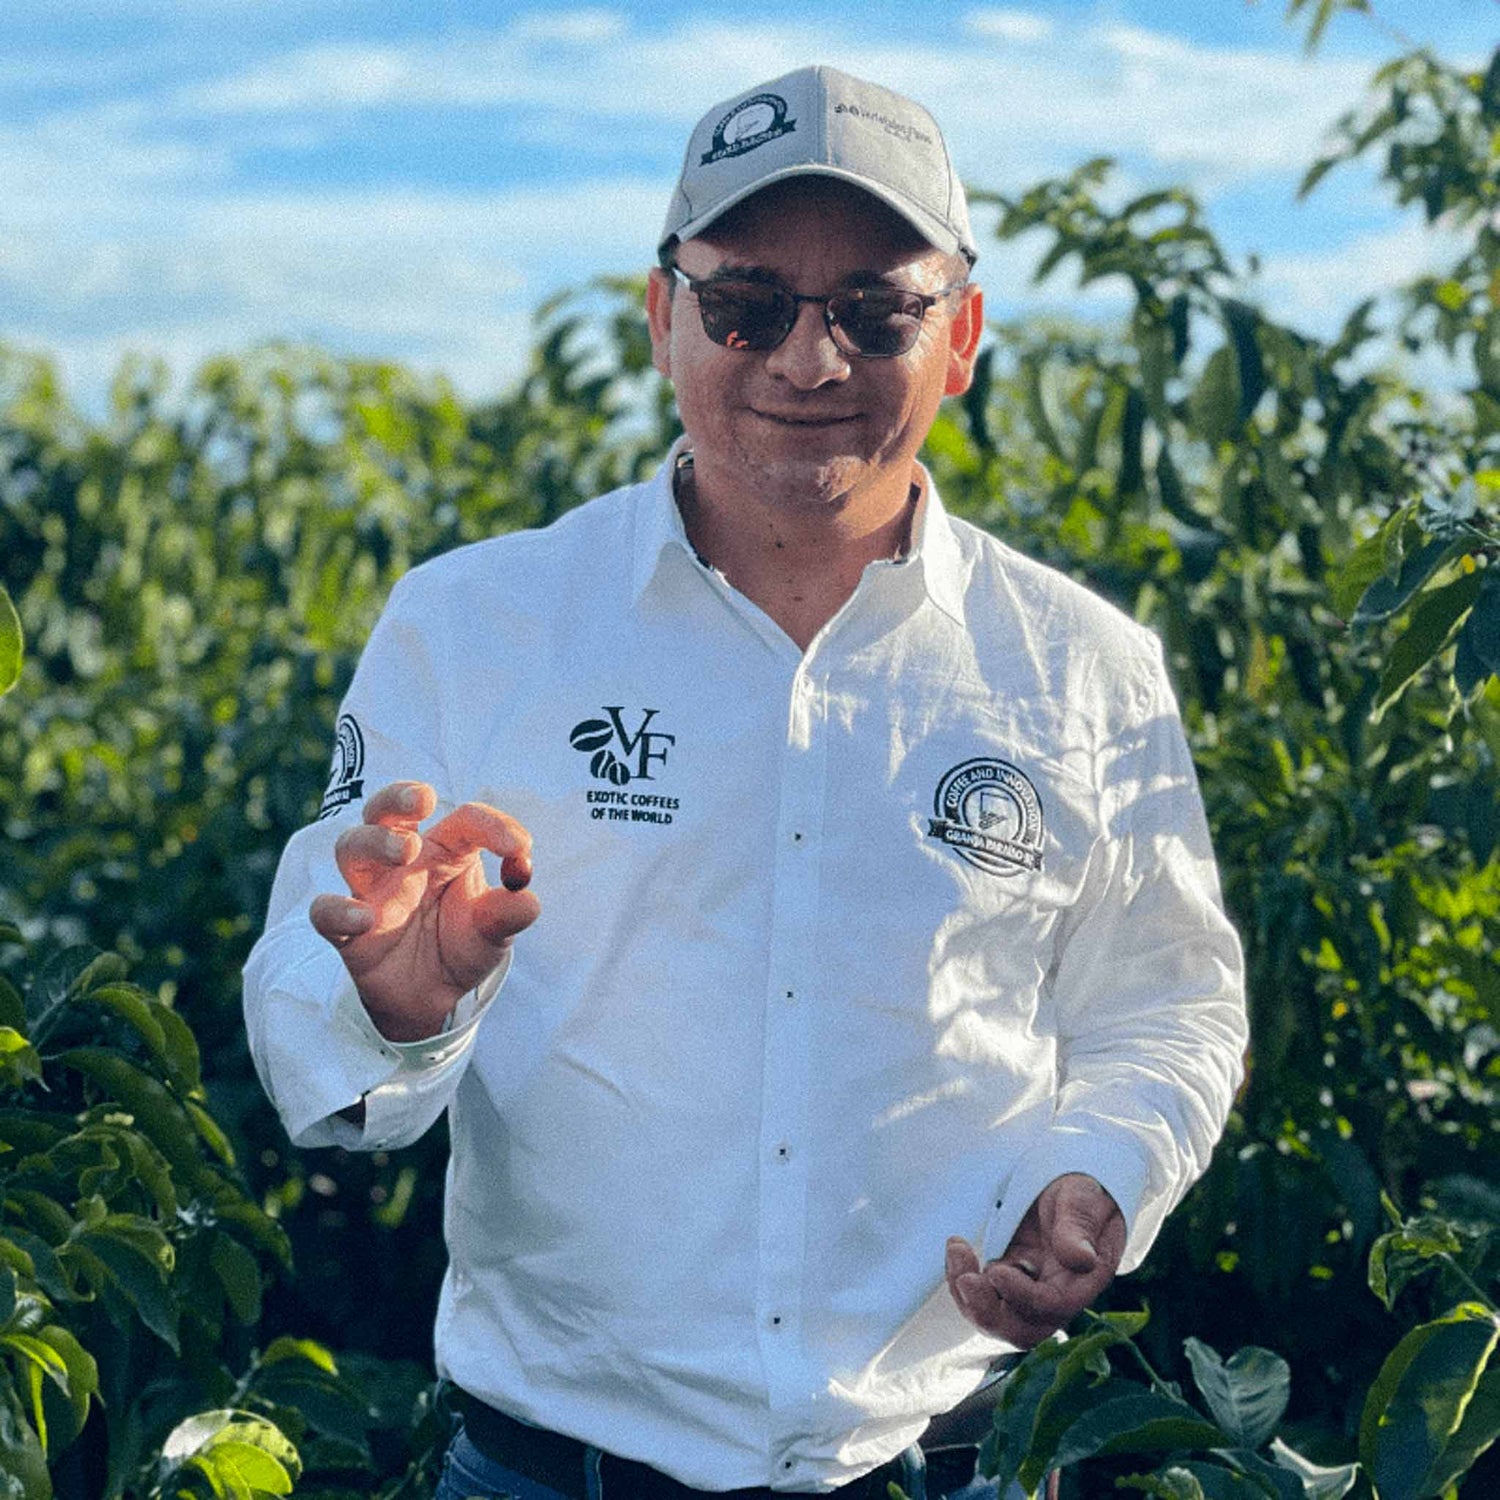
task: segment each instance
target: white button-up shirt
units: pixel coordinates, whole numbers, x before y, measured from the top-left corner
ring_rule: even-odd
[[[1194,774],[1156,638],[1074,583],[948,515],[929,484],[910,556],[869,566],[853,596],[804,652],[691,550],[672,497],[669,462],[655,478],[584,505],[549,528],[468,546],[411,571],[395,588],[347,695],[324,817],[290,840],[245,981],[250,1043],[264,1083],[297,1143],[399,1147],[450,1110],[446,1272],[435,1329],[439,1370],[494,1407],[709,1488],[830,1489],[889,1459],[975,1385],[1002,1345],[962,1319],[943,1282],[944,1239],[955,1232],[997,1257],[1040,1189],[1068,1171],[1094,1175],[1125,1211],[1130,1269],[1209,1158],[1239,1080],[1245,1035],[1238,941],[1223,912]],[[309,898],[341,889],[332,846],[367,794],[398,778],[432,782],[442,811],[471,798],[508,810],[532,831],[540,918],[441,1038],[398,1046],[376,1033],[332,949],[308,925]],[[364,1096],[363,1129],[332,1117]]]

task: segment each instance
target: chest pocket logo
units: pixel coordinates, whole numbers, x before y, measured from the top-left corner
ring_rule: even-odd
[[[570,733],[570,744],[576,750],[589,755],[590,775],[621,787],[633,780],[652,781],[652,763],[665,765],[669,748],[675,744],[675,736],[649,728],[659,711],[653,708],[645,709],[637,727],[632,732],[625,724],[623,706],[605,706],[603,712],[609,717],[585,719],[574,726]]]
[[[997,758],[973,758],[952,768],[941,778],[934,800],[936,816],[929,820],[928,835],[953,848],[968,864],[1000,877],[1042,868],[1043,809],[1032,782],[1018,767]]]

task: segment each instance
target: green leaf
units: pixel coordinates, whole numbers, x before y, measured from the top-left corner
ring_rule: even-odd
[[[1453,1433],[1429,1476],[1431,1492],[1439,1495],[1464,1475],[1478,1458],[1500,1437],[1500,1368],[1492,1359],[1478,1383],[1461,1419],[1458,1429]]]
[[[337,1376],[337,1366],[331,1353],[322,1345],[312,1340],[285,1336],[274,1339],[259,1359],[263,1368],[290,1360],[300,1360],[309,1362],[328,1375]]]
[[[1202,529],[1206,519],[1193,510],[1188,501],[1178,471],[1167,444],[1163,441],[1156,457],[1155,470],[1160,498],[1164,508],[1178,520],[1195,529]]]
[[[0,1348],[12,1349],[25,1360],[35,1364],[43,1373],[56,1382],[61,1390],[68,1392],[68,1370],[66,1362],[58,1351],[49,1344],[32,1334],[17,1332],[8,1332],[0,1336]]]
[[[50,1500],[53,1492],[45,1454],[36,1434],[9,1402],[0,1401],[0,1482],[7,1500]]]
[[[75,1254],[88,1265],[90,1257],[103,1267],[149,1329],[178,1353],[177,1307],[168,1282],[170,1245],[161,1237],[167,1256],[156,1253],[137,1236],[126,1234],[117,1229],[103,1228],[79,1234],[65,1252]]]
[[[1405,1336],[1386,1359],[1366,1399],[1361,1419],[1359,1442],[1360,1458],[1383,1500],[1425,1500],[1441,1491],[1432,1487],[1433,1477],[1442,1474],[1444,1453],[1459,1427],[1500,1333],[1500,1324],[1488,1310],[1473,1303],[1460,1305],[1441,1319],[1420,1325]]]
[[[1257,1449],[1267,1442],[1280,1422],[1290,1396],[1290,1369],[1284,1360],[1270,1351],[1252,1346],[1238,1350],[1227,1363],[1208,1345],[1190,1336],[1184,1345],[1197,1385],[1216,1421],[1239,1447]]]
[[[1005,1378],[990,1430],[981,1445],[979,1457],[980,1473],[997,1480],[999,1490],[1003,1492],[1014,1480],[1031,1453],[1033,1428],[1038,1407],[1053,1385],[1064,1345],[1055,1337],[1036,1345]]]
[[[274,1424],[248,1411],[222,1409],[200,1413],[179,1423],[168,1436],[161,1450],[161,1475],[164,1485],[174,1470],[192,1464],[211,1481],[246,1494],[251,1486],[272,1494],[287,1494],[301,1474],[301,1461],[296,1448]]]
[[[4,586],[0,584],[0,697],[14,686],[20,675],[24,651],[24,639],[20,620],[9,595]]]
[[[1254,1482],[1269,1500],[1306,1500],[1306,1491],[1300,1479],[1290,1471],[1272,1462],[1254,1450],[1246,1448],[1217,1450],[1215,1458],[1232,1467],[1235,1472]]]
[[[60,1055],[59,1062],[89,1076],[134,1117],[137,1127],[146,1133],[178,1172],[189,1173],[200,1163],[198,1133],[182,1108],[163,1084],[115,1053],[101,1047],[74,1048]]]
[[[1373,584],[1385,575],[1388,522],[1357,546],[1331,576],[1331,586],[1334,605],[1340,616],[1346,619],[1355,611],[1361,599]]]
[[[231,1309],[240,1322],[247,1325],[255,1323],[260,1317],[262,1285],[260,1269],[253,1255],[235,1239],[217,1229],[212,1235],[209,1253],[210,1263],[224,1290]]]
[[[87,992],[86,1000],[104,1005],[122,1018],[140,1034],[154,1055],[162,1056],[165,1049],[164,1038],[161,1027],[153,1014],[155,1005],[145,991],[132,984],[118,983],[105,985]]]
[[[1223,1432],[1185,1403],[1157,1392],[1120,1396],[1088,1410],[1068,1429],[1053,1456],[1053,1466],[1061,1468],[1093,1456],[1228,1446]]]
[[[6,1225],[6,1238],[28,1256],[32,1264],[32,1274],[36,1282],[48,1296],[61,1300],[71,1298],[72,1290],[67,1275],[54,1250],[52,1244],[42,1237],[14,1224]]]
[[[1406,1222],[1398,1229],[1379,1236],[1371,1249],[1368,1266],[1368,1281],[1370,1288],[1389,1310],[1393,1309],[1396,1298],[1413,1277],[1426,1269],[1435,1258],[1462,1251],[1462,1242],[1453,1226],[1437,1217],[1424,1217]]]
[[[41,1059],[24,1035],[10,1026],[0,1026],[0,1079],[16,1087],[28,1080],[36,1080],[42,1077]]]
[[[125,979],[128,969],[124,959],[117,952],[99,952],[80,969],[69,985],[69,995],[78,998],[88,998],[97,989]]]
[[[233,1494],[245,1493],[247,1497],[262,1493],[279,1496],[291,1493],[294,1481],[286,1466],[275,1456],[251,1444],[224,1438],[215,1441],[211,1447],[195,1456],[192,1462],[213,1481],[226,1485]]]
[[[171,1081],[186,1094],[196,1093],[202,1086],[200,1053],[196,1039],[188,1024],[172,1007],[153,1001],[155,1018],[162,1031],[164,1046],[164,1059]]]
[[[1461,540],[1440,537],[1428,540],[1414,551],[1403,556],[1396,578],[1381,577],[1371,584],[1359,601],[1351,623],[1363,625],[1386,619],[1401,609],[1439,568],[1462,553],[1465,547]],[[1389,556],[1390,530],[1383,528]]]
[[[17,988],[7,979],[0,975],[0,1024],[24,1033],[26,1026],[26,1020],[24,999]]]
[[[1359,1467],[1357,1463],[1326,1467],[1315,1464],[1277,1438],[1271,1442],[1270,1451],[1273,1460],[1277,1465],[1290,1471],[1301,1480],[1307,1500],[1340,1500],[1353,1486],[1359,1474]]]
[[[80,1343],[71,1331],[57,1324],[50,1324],[38,1331],[37,1337],[56,1351],[66,1368],[67,1382],[55,1382],[66,1395],[72,1430],[60,1432],[58,1446],[65,1446],[81,1432],[87,1420],[91,1401],[99,1392],[98,1368],[95,1359]]]
[[[1472,572],[1426,593],[1413,612],[1406,629],[1392,647],[1372,710],[1372,719],[1378,721],[1412,681],[1445,647],[1458,622],[1472,606],[1479,592],[1480,575]]]
[[[1126,1475],[1117,1481],[1118,1488],[1138,1490],[1162,1500],[1209,1500],[1196,1475],[1183,1467],[1175,1466],[1150,1474]]]
[[[1118,497],[1127,500],[1142,493],[1144,484],[1143,443],[1146,408],[1140,392],[1132,385],[1127,392],[1121,427],[1120,444],[1121,460],[1116,486]]]
[[[1023,1487],[1036,1488],[1052,1465],[1052,1455],[1063,1434],[1085,1410],[1129,1389],[1128,1382],[1103,1380],[1098,1375],[1110,1373],[1105,1351],[1125,1342],[1147,1324],[1147,1312],[1095,1315],[1088,1332],[1066,1341],[1054,1366],[1051,1382],[1037,1402],[1026,1457],[1017,1475]]]
[[[1455,680],[1461,695],[1467,698],[1489,677],[1500,673],[1500,569],[1492,565],[1483,571],[1479,593],[1471,613],[1458,637],[1454,671]]]
[[[1189,398],[1189,413],[1194,425],[1205,440],[1214,448],[1232,439],[1240,424],[1241,383],[1236,352],[1230,344],[1221,346],[1210,356],[1201,379]]]
[[[232,1145],[227,1136],[209,1112],[193,1100],[186,1100],[185,1108],[198,1134],[226,1166],[234,1167],[235,1157]]]
[[[372,1424],[372,1415],[367,1402],[353,1386],[301,1360],[284,1361],[260,1371],[251,1390],[257,1400],[294,1409],[323,1434],[337,1438],[363,1452],[368,1452],[367,1432]]]
[[[1027,415],[1035,435],[1054,456],[1063,461],[1068,460],[1046,408],[1040,363],[1036,358],[1025,358],[1022,362],[1020,371]]]

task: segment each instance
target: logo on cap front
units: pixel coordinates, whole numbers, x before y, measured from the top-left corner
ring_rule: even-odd
[[[701,166],[742,155],[796,129],[796,121],[787,117],[788,103],[782,96],[771,93],[762,93],[742,101],[724,115],[715,127],[710,148],[701,158]]]

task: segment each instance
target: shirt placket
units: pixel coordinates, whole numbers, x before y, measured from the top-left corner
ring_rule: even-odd
[[[807,1096],[810,1085],[809,1008],[818,979],[815,952],[824,828],[824,802],[827,756],[825,696],[819,674],[820,658],[811,654],[800,661],[791,680],[779,785],[765,1018],[760,1150],[762,1157],[757,1298],[760,1341],[771,1409],[786,1408],[806,1399],[807,1376],[801,1355],[808,1167]],[[777,1467],[789,1474],[795,1466],[790,1457],[776,1454]]]

